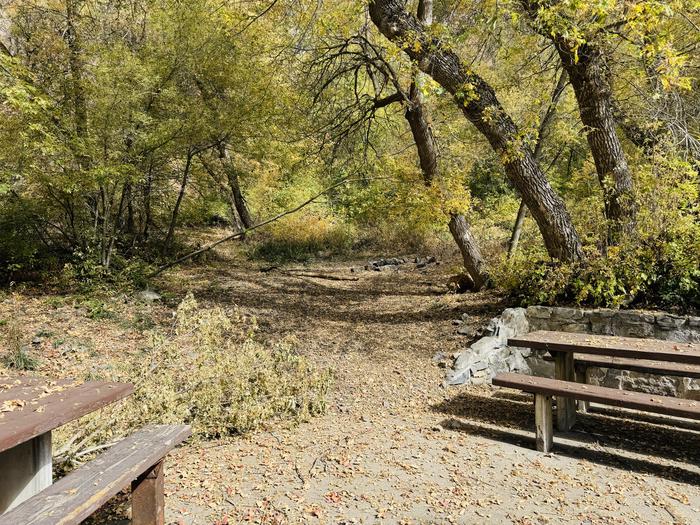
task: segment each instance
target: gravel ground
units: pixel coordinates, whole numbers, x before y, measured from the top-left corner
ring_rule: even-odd
[[[327,414],[295,427],[280,422],[246,436],[187,445],[170,456],[166,476],[168,522],[177,524],[292,523],[334,524],[351,523],[412,524],[424,523],[601,524],[700,523],[700,428],[698,424],[597,408],[580,419],[573,432],[555,436],[555,453],[544,455],[534,451],[532,399],[518,392],[480,387],[443,387],[443,370],[433,358],[439,352],[449,355],[463,348],[468,339],[456,335],[452,320],[466,313],[475,330],[507,305],[490,293],[456,295],[444,293],[452,264],[431,265],[422,270],[409,263],[394,271],[363,271],[364,260],[316,264],[261,270],[238,255],[222,254],[205,265],[174,270],[161,277],[158,290],[165,295],[165,304],[137,305],[126,298],[108,305],[109,316],[94,304],[22,291],[5,295],[0,302],[0,319],[10,319],[35,338],[34,349],[42,354],[42,373],[66,375],[143,345],[142,329],[152,323],[168,324],[173,305],[189,290],[204,304],[236,305],[259,318],[262,337],[272,340],[295,335],[303,352],[318,366],[333,368],[335,377]]]

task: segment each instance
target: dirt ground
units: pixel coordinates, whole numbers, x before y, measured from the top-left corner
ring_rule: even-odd
[[[408,263],[398,271],[376,272],[362,270],[363,260],[295,265],[264,272],[240,256],[228,254],[206,266],[190,266],[162,276],[157,287],[171,303],[191,290],[202,303],[235,304],[258,317],[262,336],[271,340],[294,334],[303,352],[319,366],[333,368],[335,377],[327,414],[295,427],[279,423],[246,436],[182,447],[171,455],[166,473],[167,521],[174,524],[297,523],[328,524],[510,523],[515,524],[700,524],[700,425],[664,419],[597,408],[580,418],[573,432],[555,435],[555,453],[544,455],[534,451],[532,399],[518,392],[487,387],[443,387],[443,370],[433,358],[438,353],[451,354],[462,349],[469,340],[456,334],[452,321],[465,313],[475,330],[506,305],[489,293],[455,295],[444,292],[451,264],[431,265],[425,272]],[[109,321],[75,315],[95,305],[66,304],[55,298],[47,314],[47,298],[14,292],[0,300],[0,319],[14,318],[45,338],[35,343],[49,356],[82,355],[65,349],[68,341],[83,341],[93,355],[139,344],[138,325],[154,319],[167,322],[171,305],[141,306]]]

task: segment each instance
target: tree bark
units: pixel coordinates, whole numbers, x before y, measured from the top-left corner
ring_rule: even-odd
[[[597,175],[603,192],[605,216],[608,222],[608,243],[617,244],[624,236],[633,232],[635,226],[636,208],[632,175],[616,129],[616,120],[614,114],[614,101],[605,52],[600,46],[593,42],[586,42],[582,44],[572,41],[547,22],[542,22],[540,16],[541,0],[521,0],[523,7],[539,32],[553,43],[564,67],[568,74],[577,100],[581,122],[585,127],[586,137],[595,163]]]
[[[511,259],[514,255],[517,249],[522,229],[527,213],[527,208],[523,199],[521,199],[518,211],[512,232],[508,245],[507,258]]]
[[[416,146],[419,156],[420,167],[426,184],[430,185],[438,173],[438,161],[436,144],[432,132],[430,125],[426,117],[424,106],[419,96],[415,83],[412,83],[409,95],[410,105],[408,105],[405,111],[405,117],[409,124]]]
[[[462,254],[465,267],[472,278],[474,282],[474,289],[478,291],[488,284],[489,277],[485,267],[485,263],[480,251],[477,241],[471,233],[469,226],[463,214],[451,214],[449,225],[450,232],[458,245]]]
[[[405,117],[409,124],[415,143],[425,184],[429,186],[439,176],[437,143],[432,130],[420,91],[417,86],[417,77],[419,72],[415,70],[409,93],[409,100],[405,113]],[[463,259],[464,267],[472,279],[475,291],[482,289],[489,281],[489,276],[486,270],[486,264],[482,256],[476,239],[472,234],[465,216],[458,213],[451,213],[448,226],[453,238],[459,249]],[[432,24],[432,0],[420,0],[418,6],[418,19],[427,26]]]
[[[556,112],[556,108],[567,85],[567,75],[564,69],[560,74],[552,94],[550,102],[538,128],[538,132],[536,142],[533,153],[535,159],[539,162],[541,161],[542,148],[545,136],[547,135],[552,121]],[[507,255],[508,259],[512,258],[517,249],[524,221],[527,215],[527,208],[522,198],[508,245]]]
[[[180,208],[187,186],[190,172],[192,160],[194,154],[192,150],[188,151],[182,179],[180,189],[171,217],[171,219],[163,247],[163,251],[166,252],[170,247],[173,240]]]
[[[605,57],[602,51],[593,44],[583,44],[575,55],[568,42],[563,37],[556,37],[554,42],[564,67],[568,73],[578,104],[581,121],[586,128],[587,141],[595,162],[596,170],[603,192],[605,212],[608,222],[608,242],[615,245],[634,230],[636,210],[632,176],[616,128],[616,122],[613,111],[612,89],[610,85]]]
[[[474,73],[460,61],[459,57],[439,40],[427,34],[423,25],[413,16],[406,11],[402,0],[373,0],[369,6],[370,15],[375,25],[390,40],[398,44],[418,66],[422,71],[428,74],[452,95],[466,117],[482,134],[502,159],[508,177],[521,194],[537,223],[550,256],[563,261],[574,261],[582,258],[582,249],[578,235],[562,200],[553,190],[534,158],[532,151],[518,138],[518,129],[499,102],[493,89],[484,79]]]
[[[232,201],[242,224],[245,229],[250,228],[254,223],[246,202],[241,190],[238,174],[235,167],[231,161],[226,150],[225,145],[221,144],[219,147],[219,158],[223,169],[227,177],[231,193]]]

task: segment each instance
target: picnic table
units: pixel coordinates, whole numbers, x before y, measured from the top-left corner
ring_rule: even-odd
[[[508,345],[548,351],[555,360],[555,379],[566,381],[576,381],[574,353],[580,353],[617,358],[629,358],[637,360],[662,361],[687,365],[700,366],[700,343],[681,343],[663,340],[549,331],[540,330],[528,333],[508,340]],[[570,397],[558,400],[557,423],[560,430],[567,430],[573,426],[576,416],[576,400]]]
[[[537,331],[508,339],[508,345],[550,352],[555,362],[555,379],[508,373],[497,374],[492,381],[494,385],[517,389],[535,394],[535,410],[536,444],[538,450],[548,452],[552,445],[552,396],[556,397],[557,407],[557,426],[560,431],[568,431],[575,422],[577,401],[583,412],[587,410],[588,403],[592,402],[679,417],[695,419],[700,419],[700,405],[697,401],[591,385],[586,384],[586,371],[588,366],[629,370],[646,373],[687,377],[700,377],[700,343],[683,343],[652,339],[546,331]]]
[[[7,375],[0,377],[0,473],[0,514],[18,505],[52,484],[52,431],[63,425],[102,408],[131,394],[134,385],[121,383],[96,381],[83,382],[65,379],[55,380],[38,377]]]

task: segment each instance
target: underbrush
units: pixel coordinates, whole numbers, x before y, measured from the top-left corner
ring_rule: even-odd
[[[248,318],[236,310],[229,314],[220,308],[201,308],[190,294],[178,307],[172,332],[154,331],[150,345],[137,354],[124,356],[111,372],[86,378],[127,382],[135,384],[135,393],[123,402],[81,421],[80,426],[71,426],[58,455],[69,460],[79,459],[102,445],[116,440],[149,423],[186,423],[192,425],[194,435],[201,438],[211,438],[246,432],[275,419],[301,421],[325,411],[325,399],[331,380],[329,372],[316,370],[307,360],[295,351],[296,341],[287,339],[273,345],[263,344],[255,338],[257,326],[254,318]]]
[[[339,255],[348,253],[352,249],[355,232],[352,227],[338,219],[312,214],[301,214],[296,216],[289,216],[278,222],[272,224],[268,230],[257,238],[251,251],[252,257],[274,262],[287,261],[306,261],[318,255]]]
[[[696,310],[700,308],[700,239],[691,235],[675,239],[647,239],[635,245],[628,244],[608,249],[605,255],[591,249],[584,263],[569,265],[543,261],[537,262],[525,256],[501,264],[495,271],[498,280],[512,297],[522,305],[541,304],[573,304],[598,307],[652,307],[676,310]]]
[[[9,323],[5,329],[4,338],[4,342],[7,349],[6,353],[2,357],[2,365],[8,368],[16,370],[25,371],[37,370],[39,363],[38,359],[32,355],[22,343],[22,333],[18,325],[14,323]]]

